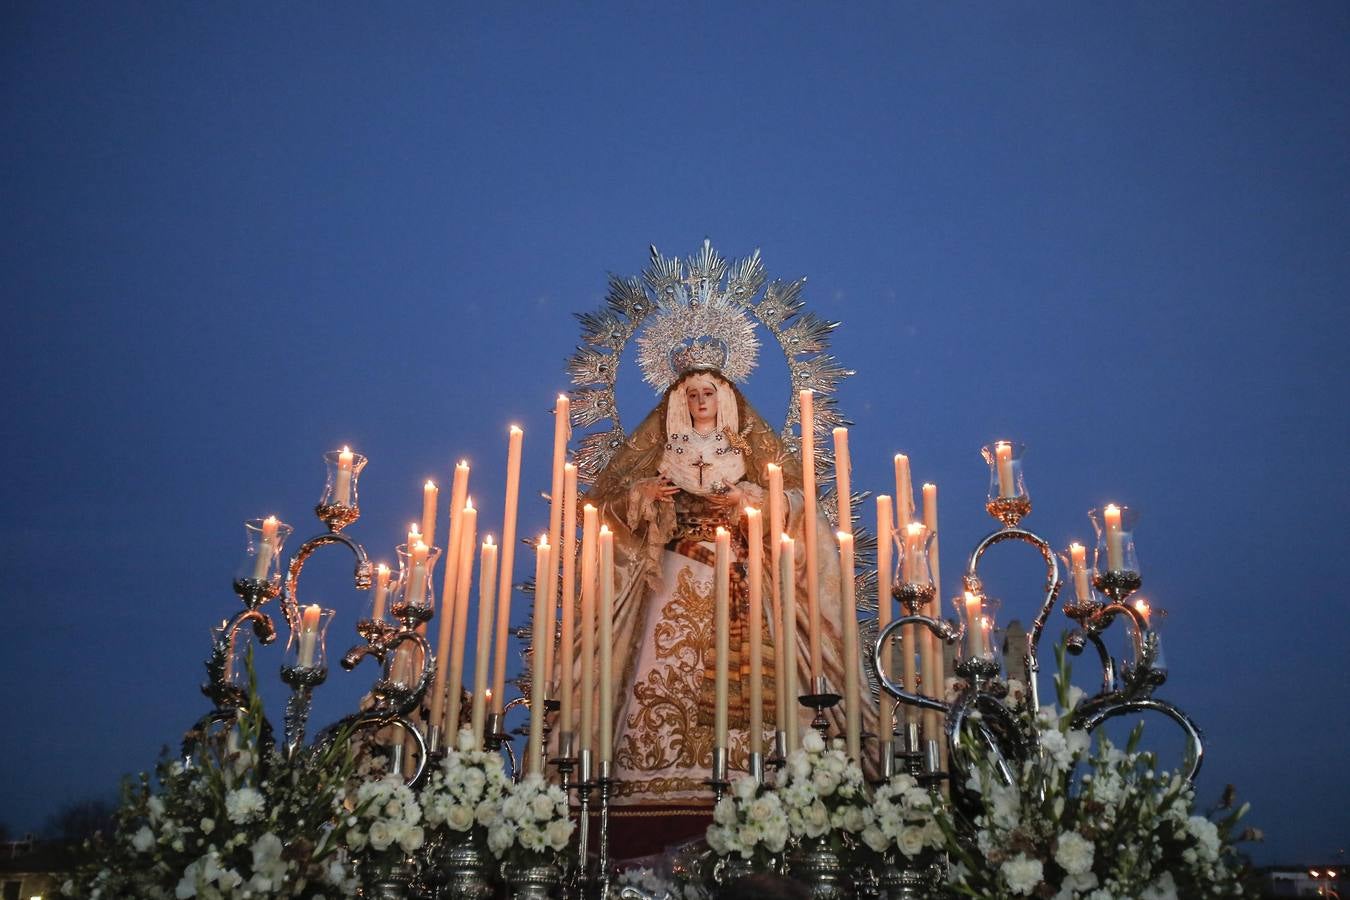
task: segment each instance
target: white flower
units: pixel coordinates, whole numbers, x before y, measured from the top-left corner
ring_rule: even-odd
[[[393,843],[394,837],[393,829],[387,821],[382,819],[374,822],[370,827],[368,836],[371,847],[377,851],[384,851]]]
[[[1216,825],[1208,819],[1202,816],[1191,816],[1187,823],[1187,829],[1197,839],[1199,855],[1207,861],[1218,860],[1220,841]]]
[[[419,825],[413,825],[404,829],[398,838],[398,842],[403,851],[410,854],[415,852],[424,845],[425,837],[424,829]]]
[[[214,819],[208,817],[202,819],[200,823],[200,829],[204,835],[208,835],[212,833],[216,824]]]
[[[444,819],[445,823],[453,830],[462,832],[470,829],[474,823],[475,819],[474,811],[465,806],[456,805],[449,809]]]
[[[802,738],[802,747],[808,754],[816,754],[824,752],[826,748],[823,738],[815,730],[811,730]]]
[[[155,839],[153,834],[147,826],[142,826],[131,838],[133,848],[139,853],[144,853],[150,850],[155,844]]]
[[[1060,834],[1053,859],[1070,875],[1082,875],[1088,873],[1093,866],[1094,854],[1094,845],[1075,831],[1071,831]]]
[[[911,858],[916,856],[924,850],[925,840],[925,834],[923,829],[916,826],[910,825],[903,827],[898,836],[897,845],[903,854]]]
[[[552,849],[560,852],[566,848],[575,825],[568,818],[558,818],[550,822],[545,831],[545,840]]]
[[[265,806],[265,801],[261,793],[252,787],[244,787],[227,792],[225,803],[228,818],[236,825],[243,825],[257,818],[263,813]]]
[[[1030,895],[1043,879],[1043,866],[1039,860],[1028,858],[1024,853],[1020,853],[1015,857],[1006,861],[1000,866],[1000,871],[1010,891],[1018,895]]]

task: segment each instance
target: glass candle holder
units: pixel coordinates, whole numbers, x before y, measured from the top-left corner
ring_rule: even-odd
[[[210,628],[213,646],[218,645],[225,640],[229,641],[225,656],[222,682],[243,688],[247,687],[247,661],[254,639],[252,628],[248,626],[234,630],[232,634],[227,634],[228,622]]]
[[[1008,527],[1014,527],[1031,510],[1031,499],[1026,486],[1023,463],[1026,447],[1023,443],[999,440],[982,448],[981,453],[989,467],[990,477],[986,506],[987,512]]]
[[[1094,566],[1097,571],[1094,586],[1120,603],[1141,585],[1140,569],[1134,538],[1139,512],[1132,507],[1108,504],[1100,508],[1090,510],[1089,514],[1097,539],[1094,555]]]
[[[295,670],[326,670],[326,632],[335,615],[335,610],[321,608],[314,603],[300,609],[300,620],[298,628],[293,628],[287,643],[283,667]]]
[[[1152,605],[1150,601],[1140,595],[1130,598],[1128,603],[1144,621],[1146,627],[1138,635],[1143,652],[1144,659],[1151,669],[1159,673],[1165,673],[1167,669],[1166,661],[1161,641],[1160,631],[1167,616],[1167,610]],[[1132,630],[1138,629],[1138,622],[1131,616],[1130,625]]]
[[[1074,541],[1060,554],[1060,558],[1068,574],[1068,588],[1063,608],[1066,614],[1074,619],[1084,618],[1103,606],[1103,601],[1095,589],[1096,569],[1088,565],[1086,546]]]
[[[401,692],[410,692],[414,690],[421,675],[423,667],[423,653],[421,647],[414,640],[404,640],[397,645],[388,662],[388,674],[385,680],[387,688]]]
[[[371,591],[372,597],[369,619],[375,621],[384,620],[390,598],[399,596],[397,592],[401,572],[397,573],[392,572],[389,566],[384,563],[378,563],[375,568],[375,576]]]
[[[419,540],[414,545],[400,544],[396,549],[400,570],[396,593],[391,593],[391,611],[396,618],[411,616],[422,618],[431,611],[434,601],[433,571],[441,553],[441,548],[428,546]]]
[[[235,588],[242,594],[248,591],[259,592],[264,600],[276,594],[280,584],[284,543],[293,531],[292,525],[279,521],[274,515],[264,518],[249,519],[244,522],[246,533],[246,548],[244,556],[236,571]]]
[[[327,471],[327,475],[323,495],[318,505],[319,510],[359,510],[358,489],[359,476],[367,461],[365,456],[344,446],[341,450],[328,451],[324,455]]]
[[[999,601],[981,594],[968,591],[953,599],[958,618],[964,629],[965,640],[961,643],[959,656],[965,660],[982,661],[998,665],[1002,656],[1000,643],[996,631],[996,614],[1000,605]]]
[[[921,522],[911,522],[894,533],[896,561],[892,592],[906,614],[926,614],[936,591],[931,567],[930,552],[933,535]]]

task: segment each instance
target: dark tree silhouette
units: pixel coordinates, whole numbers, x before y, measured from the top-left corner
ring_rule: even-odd
[[[42,830],[43,836],[50,839],[70,841],[81,841],[99,834],[112,834],[116,805],[102,798],[88,798],[65,805],[46,820]]]

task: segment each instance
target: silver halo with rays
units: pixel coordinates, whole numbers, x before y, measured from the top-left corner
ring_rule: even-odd
[[[721,368],[733,382],[742,382],[754,366],[759,343],[753,331],[756,320],[777,340],[787,362],[791,383],[780,435],[789,450],[798,451],[801,443],[793,430],[798,418],[797,391],[809,388],[816,393],[814,430],[817,436],[817,481],[823,486],[833,478],[833,460],[828,437],[835,426],[850,424],[839,412],[833,395],[840,381],[854,374],[827,352],[830,334],[838,325],[803,310],[802,290],[806,280],[766,282],[759,250],[742,260],[724,260],[706,238],[699,252],[685,259],[662,256],[655,246],[650,247],[650,262],[640,277],[622,278],[611,274],[605,304],[595,312],[579,314],[583,340],[566,365],[575,386],[571,393],[572,426],[583,430],[605,422],[609,425],[581,437],[574,455],[580,481],[590,484],[626,440],[616,402],[615,387],[622,354],[629,341],[637,335],[639,365],[646,381],[660,392],[675,379],[671,354],[701,338],[709,338],[727,354]]]

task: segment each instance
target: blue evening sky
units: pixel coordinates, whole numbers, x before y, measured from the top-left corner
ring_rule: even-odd
[[[1346,554],[1350,213],[1350,8],[1343,3],[521,4],[5,3],[0,8],[0,265],[4,459],[0,528],[6,574],[0,680],[9,696],[0,815],[13,832],[36,827],[62,803],[112,792],[120,774],[148,766],[208,704],[198,692],[210,625],[236,608],[229,584],[248,517],[274,512],[312,534],[324,451],[347,442],[370,456],[355,535],[383,559],[418,510],[421,481],[468,457],[485,529],[500,529],[506,425],[526,428],[523,530],[544,527],[551,403],[578,332],[572,313],[599,305],[608,273],[637,274],[650,245],[687,255],[707,236],[729,257],[761,248],[771,277],[807,277],[810,308],[840,322],[834,349],[858,374],[839,393],[851,420],[857,488],[890,492],[890,455],[902,449],[941,490],[945,582],[954,585],[962,554],[988,529],[979,445],[1004,435],[1027,442],[1033,526],[1059,546],[1089,533],[1085,510],[1110,499],[1140,507],[1145,593],[1164,608],[1171,681],[1160,691],[1198,719],[1209,738],[1203,797],[1234,781],[1268,836],[1260,861],[1328,860],[1347,841]],[[340,610],[332,644],[345,648],[363,599],[343,583],[350,564],[334,550],[317,557],[308,596]],[[1024,622],[1036,603],[1037,571],[1011,550],[989,585]],[[323,687],[315,719],[337,717],[371,680],[368,667]],[[776,416],[786,395],[783,364],[767,351],[750,395]],[[652,402],[629,366],[622,384],[629,423]],[[269,647],[259,664],[270,683],[281,651]]]

